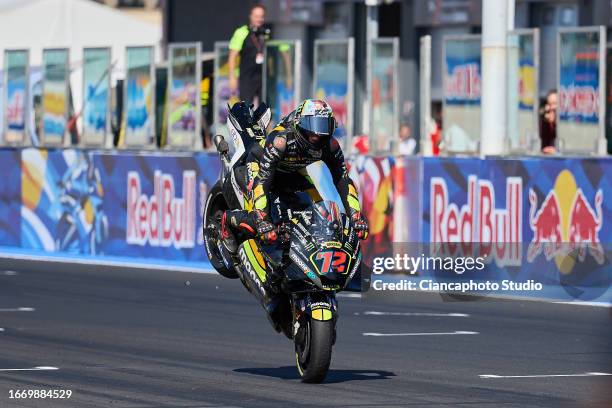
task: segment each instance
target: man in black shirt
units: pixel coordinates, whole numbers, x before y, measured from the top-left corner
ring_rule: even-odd
[[[230,51],[229,58],[229,76],[230,88],[233,93],[239,90],[241,100],[258,105],[261,99],[262,77],[262,70],[264,59],[264,46],[270,31],[264,28],[265,14],[265,8],[261,5],[255,5],[250,9],[249,20],[249,25],[244,25],[236,29],[230,41],[229,47]],[[239,56],[240,58],[238,79],[236,77],[236,63]]]

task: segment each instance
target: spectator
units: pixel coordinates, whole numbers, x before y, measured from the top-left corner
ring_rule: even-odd
[[[541,149],[542,153],[547,154],[554,154],[556,151],[556,122],[557,100],[557,90],[551,89],[546,96],[544,106],[541,111],[540,127]]]
[[[429,136],[431,143],[431,150],[433,156],[439,156],[442,143],[442,110],[441,106],[435,110],[434,117],[432,121],[432,126],[429,130]]]
[[[367,135],[363,134],[359,135],[356,135],[353,139],[353,150],[357,152],[358,154],[363,155],[367,155],[369,152],[369,139]]]
[[[400,155],[414,155],[416,148],[416,141],[413,136],[411,128],[408,124],[404,124],[400,126],[399,136],[400,140],[398,149]]]
[[[264,59],[264,50],[265,42],[269,36],[269,29],[264,28],[265,16],[265,6],[257,4],[251,7],[249,17],[249,24],[241,26],[236,29],[230,41],[229,47],[230,51],[229,56],[229,81],[230,89],[234,95],[238,91],[240,95],[240,99],[258,106],[261,98],[262,78],[262,70]],[[238,57],[240,57],[239,70],[239,74],[237,79],[235,70]]]

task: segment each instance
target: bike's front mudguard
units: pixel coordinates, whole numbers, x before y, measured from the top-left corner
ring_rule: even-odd
[[[331,291],[322,291],[320,292],[316,292],[306,293],[295,298],[295,308],[297,313],[299,313],[308,315],[311,319],[321,321],[335,320],[337,318],[338,308],[335,292]]]
[[[326,291],[324,292],[316,292],[301,294],[294,298],[294,304],[293,337],[296,344],[304,344],[310,323],[308,322],[317,321],[323,323],[328,323],[332,325],[333,329],[331,344],[335,344],[336,338],[336,332],[335,328],[338,317],[338,305],[333,291]]]

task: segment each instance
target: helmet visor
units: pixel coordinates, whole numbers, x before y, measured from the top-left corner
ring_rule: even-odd
[[[319,135],[331,136],[334,130],[334,121],[333,117],[309,116],[305,116],[299,119],[298,126],[305,131]]]

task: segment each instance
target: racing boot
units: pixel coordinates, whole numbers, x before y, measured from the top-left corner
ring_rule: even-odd
[[[229,226],[235,230],[240,232],[244,234],[250,238],[256,236],[256,228],[253,223],[252,218],[249,211],[245,210],[229,210],[225,212],[228,216]]]
[[[240,240],[234,240],[235,246],[231,254],[236,254],[245,237],[247,240],[257,238],[265,245],[270,244],[275,242],[277,237],[277,230],[275,226],[267,220],[262,211],[232,210],[228,210],[224,213],[226,217],[225,225],[230,233],[239,233]],[[269,284],[273,286],[280,277],[270,269],[272,268],[265,268],[265,277]]]
[[[231,218],[231,215],[227,214],[232,212],[230,211],[225,211],[222,216],[221,223],[221,234],[222,242],[225,247],[230,253],[235,254],[238,248],[238,245],[234,234],[230,227],[230,223],[228,221],[228,216]]]
[[[236,232],[242,237],[252,238],[257,235],[257,230],[255,222],[251,213],[246,210],[226,210],[223,215],[221,225],[221,234],[226,247],[232,254],[236,254],[240,242],[236,238]]]

